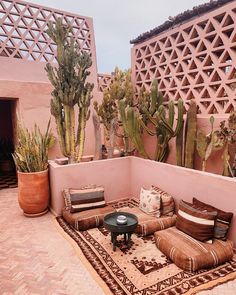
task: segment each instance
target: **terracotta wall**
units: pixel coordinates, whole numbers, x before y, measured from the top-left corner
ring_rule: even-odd
[[[211,204],[223,210],[233,212],[235,216],[233,222],[229,237],[233,240],[236,247],[236,237],[234,233],[236,229],[236,206],[235,197],[236,183],[234,179],[213,174],[175,166],[134,157],[127,157],[115,159],[105,160],[82,163],[72,165],[60,166],[52,162],[50,164],[51,209],[56,214],[61,214],[61,211],[64,206],[64,201],[61,193],[64,188],[77,188],[85,185],[92,184],[103,185],[105,188],[105,197],[106,201],[117,200],[128,197],[139,197],[139,193],[142,186],[149,187],[154,184],[173,195],[177,203],[182,199],[191,202],[193,197],[198,198],[203,201]]]
[[[105,189],[105,198],[107,202],[124,198],[128,198],[131,194],[130,187],[131,170],[130,169],[130,158],[126,157],[127,158],[121,158],[106,160],[95,161],[83,163],[61,166],[58,165],[54,162],[50,162],[49,168],[50,176],[51,198],[51,209],[54,214],[60,215],[61,211],[64,206],[64,200],[62,194],[62,190],[65,188],[76,188],[91,184],[102,185]]]
[[[186,108],[188,108],[189,100],[195,99],[198,106],[198,128],[204,128],[206,131],[210,129],[209,118],[212,113],[215,117],[215,127],[219,127],[219,122],[228,118],[230,112],[236,109],[236,92],[234,87],[236,80],[236,49],[235,45],[236,31],[236,1],[233,1],[210,12],[192,18],[143,42],[134,45],[131,52],[132,56],[132,73],[137,92],[143,87],[149,89],[153,79],[157,78],[160,90],[163,94],[166,100],[172,100],[177,101],[180,97],[184,100]],[[208,162],[208,171],[222,174],[222,164],[221,155],[213,155]],[[167,162],[175,165],[175,146],[171,143],[171,152]],[[145,144],[148,151],[154,148],[154,141],[145,135]],[[194,163],[196,168],[202,166],[197,155]]]
[[[80,45],[82,49],[91,53],[93,64],[91,68],[91,74],[88,80],[95,85],[93,93],[94,100],[99,98],[97,79],[97,71],[96,52],[93,26],[93,22],[91,18],[77,15],[20,1],[16,0],[8,2],[0,2],[0,12],[5,13],[0,24],[1,31],[0,36],[1,43],[0,54],[0,62],[1,66],[0,77],[0,98],[15,99],[17,103],[17,111],[21,113],[27,126],[31,127],[36,121],[42,128],[46,127],[48,121],[50,117],[50,101],[52,88],[47,78],[44,68],[47,60],[51,62],[55,61],[55,44],[50,40],[45,32],[49,21],[55,21],[56,18],[61,17],[64,23],[69,23],[73,28],[73,33],[76,40]],[[92,119],[87,124],[86,133],[89,134],[86,138],[85,149],[85,154],[94,154],[94,141]],[[51,152],[50,158],[60,157],[61,153],[57,144]],[[54,118],[52,118],[52,130],[56,136],[56,130],[54,122]],[[12,28],[10,31],[9,26]]]

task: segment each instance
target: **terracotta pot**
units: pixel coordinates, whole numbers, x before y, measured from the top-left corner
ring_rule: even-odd
[[[40,216],[48,212],[49,193],[49,189],[48,170],[44,170],[46,171],[27,173],[17,172],[18,176],[18,198],[19,204],[24,213],[25,216],[29,217],[33,217]]]

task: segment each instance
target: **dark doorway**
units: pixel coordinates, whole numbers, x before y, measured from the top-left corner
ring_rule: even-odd
[[[17,185],[16,175],[16,171],[12,155],[14,151],[15,135],[15,128],[16,106],[16,100],[0,99],[0,189],[12,187],[16,187]]]

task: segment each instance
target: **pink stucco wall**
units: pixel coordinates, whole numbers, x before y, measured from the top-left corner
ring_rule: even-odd
[[[105,195],[106,201],[116,200],[127,197],[139,197],[140,188],[143,186],[148,188],[152,185],[156,185],[172,195],[177,203],[182,199],[191,202],[194,196],[204,202],[211,204],[223,210],[233,212],[235,216],[234,217],[229,237],[233,240],[236,246],[236,235],[234,234],[236,229],[236,204],[235,199],[236,183],[235,179],[221,176],[210,173],[198,171],[143,159],[136,157],[125,157],[116,159],[97,161],[64,166],[59,166],[52,162],[50,164],[51,207],[52,211],[57,214],[60,214],[64,204],[61,193],[62,189],[71,187],[75,188],[90,184],[104,185],[105,189]]]
[[[50,176],[51,198],[51,208],[53,213],[61,215],[61,211],[64,206],[64,201],[62,195],[62,190],[65,188],[76,188],[93,184],[105,186],[105,198],[107,202],[124,198],[128,198],[131,194],[130,189],[130,179],[131,175],[130,166],[130,158],[126,157],[127,158],[121,158],[106,160],[95,161],[83,163],[61,166],[58,165],[54,162],[50,162]]]
[[[133,196],[138,196],[141,186],[149,187],[152,185],[156,185],[172,195],[178,203],[182,199],[191,202],[194,196],[204,202],[208,203],[223,210],[231,212],[235,214],[233,221],[229,237],[233,240],[236,246],[236,237],[235,233],[236,227],[236,206],[235,197],[236,183],[235,179],[230,178],[217,175],[211,173],[203,172],[185,168],[138,158],[132,157],[131,160],[131,191]]]
[[[223,170],[222,149],[221,151],[213,152],[207,162],[207,166],[206,171],[209,172],[218,174],[222,175]],[[156,138],[151,136],[146,133],[145,133],[143,137],[143,140],[145,148],[149,155],[153,157],[155,150],[156,142]],[[197,130],[201,129],[202,130],[207,134],[211,131],[211,126],[209,120],[209,116],[205,116],[201,115],[199,117],[198,115],[197,126]],[[175,138],[170,141],[169,145],[170,149],[169,155],[166,162],[173,165],[176,165],[176,153]],[[228,114],[223,114],[225,115],[215,115],[214,130],[219,129],[219,125],[221,121],[226,120],[226,122],[228,118]],[[202,169],[202,162],[196,150],[195,153],[194,168],[200,170]]]
[[[67,21],[73,26],[73,33],[76,39],[80,44],[82,49],[91,52],[93,64],[90,70],[91,74],[87,80],[95,84],[93,95],[94,99],[98,99],[97,68],[95,41],[93,26],[93,22],[91,18],[77,15],[28,3],[18,0],[14,0],[6,6],[2,3],[5,13],[0,25],[3,37],[6,42],[1,43],[0,54],[0,62],[1,66],[0,77],[0,99],[14,99],[16,102],[16,111],[21,114],[27,127],[31,128],[35,122],[43,129],[46,125],[50,117],[50,103],[52,87],[48,79],[44,69],[46,60],[54,61],[55,53],[55,46],[48,38],[45,32],[47,28],[47,24],[50,20],[55,21],[55,18],[62,17],[64,22]],[[86,131],[85,154],[94,154],[94,141],[92,120],[90,119],[87,123]],[[62,157],[57,143],[50,153],[50,158]],[[21,20],[21,31],[16,22],[25,17],[33,19],[30,25],[25,25]],[[6,30],[8,20],[7,16],[11,16],[13,29],[10,31]],[[54,120],[52,116],[52,132],[57,136]],[[15,36],[17,34],[19,35],[16,43]]]

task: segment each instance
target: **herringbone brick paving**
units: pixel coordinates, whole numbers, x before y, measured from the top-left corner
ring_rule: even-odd
[[[33,219],[24,217],[18,205],[17,198],[17,189],[6,189],[0,191],[0,290],[0,295],[76,295],[88,295],[93,294],[100,295],[104,294],[101,288],[95,281],[79,259],[74,249],[58,230],[53,220],[53,216],[49,213],[41,217]],[[236,295],[236,280],[215,288],[211,291],[206,291],[199,294],[203,295]]]
[[[73,248],[64,237],[60,234],[55,226],[52,215],[49,213],[41,217],[33,219],[24,217],[18,205],[17,198],[17,189],[0,190],[0,295],[8,295],[12,294],[21,295],[34,295],[38,294],[49,295],[67,295],[71,294],[75,295],[94,294],[99,295],[104,293],[95,282],[89,273],[84,267],[78,258]]]

